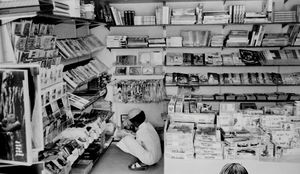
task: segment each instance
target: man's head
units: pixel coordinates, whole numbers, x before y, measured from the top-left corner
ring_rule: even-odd
[[[146,117],[145,116],[144,110],[143,112],[142,110],[137,108],[134,108],[132,109],[128,112],[128,117],[130,121],[135,127],[140,127],[138,126],[144,122]]]

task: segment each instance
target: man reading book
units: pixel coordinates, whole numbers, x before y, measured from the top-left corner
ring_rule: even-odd
[[[146,170],[149,166],[153,165],[159,161],[162,155],[161,148],[160,140],[158,135],[156,131],[153,126],[149,122],[145,121],[145,112],[137,108],[135,108],[129,111],[128,116],[129,120],[132,124],[137,130],[135,134],[130,134],[123,131],[119,131],[116,135],[122,138],[117,145],[121,150],[134,156],[138,159],[136,161],[127,167],[132,170]]]

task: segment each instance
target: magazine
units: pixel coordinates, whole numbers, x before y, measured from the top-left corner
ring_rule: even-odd
[[[1,147],[0,156],[0,162],[7,163],[27,165],[31,165],[32,161],[32,151],[31,130],[30,121],[31,113],[29,97],[28,74],[27,70],[4,69],[0,69],[0,122],[0,149]]]

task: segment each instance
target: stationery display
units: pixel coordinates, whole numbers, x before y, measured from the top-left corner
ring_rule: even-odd
[[[139,51],[138,56],[134,55],[118,55],[116,56],[115,71],[115,75],[159,75],[163,74],[163,53],[160,51],[154,51],[152,52],[140,52]]]
[[[164,85],[163,80],[153,80],[147,79],[149,80],[121,80],[115,83],[113,93],[114,99],[116,102],[129,103],[141,103],[158,102],[162,101],[165,97],[165,89]]]
[[[250,73],[223,73],[221,74],[210,72],[207,73],[188,74],[178,73],[165,73],[165,84],[170,86],[175,85],[195,86],[206,85],[219,85],[223,86],[230,85],[258,85],[256,86],[263,85],[300,85],[300,72],[288,73]]]
[[[168,158],[175,158],[184,159],[188,158],[205,159],[219,159],[242,160],[251,160],[281,162],[289,162],[293,163],[298,161],[294,157],[295,153],[299,154],[300,143],[299,128],[298,104],[298,102],[279,105],[267,106],[255,109],[237,109],[237,103],[220,103],[219,110],[216,121],[210,124],[204,124],[195,119],[191,121],[190,117],[195,117],[198,113],[200,118],[201,113],[184,112],[185,108],[178,114],[177,102],[185,103],[180,96],[177,100],[174,95],[169,103],[168,112],[170,119],[169,127],[166,132],[165,144],[165,150]],[[179,131],[174,131],[174,127],[182,127],[183,134]],[[183,135],[191,137],[195,137],[188,141]],[[191,150],[183,149],[188,143]],[[177,121],[180,116],[181,118],[180,122]],[[186,124],[190,124],[188,129]],[[188,122],[195,122],[193,123],[186,123]],[[184,139],[186,141],[180,141]],[[171,112],[173,110],[176,112]]]

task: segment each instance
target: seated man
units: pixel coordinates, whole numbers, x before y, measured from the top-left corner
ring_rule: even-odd
[[[153,165],[159,161],[162,155],[161,148],[160,140],[158,135],[155,129],[150,123],[145,121],[145,115],[143,111],[136,108],[129,111],[128,116],[129,120],[132,124],[137,130],[135,136],[124,133],[122,135],[123,138],[116,144],[121,150],[134,156],[139,160],[128,166],[132,170],[143,170],[148,169],[149,165]]]

